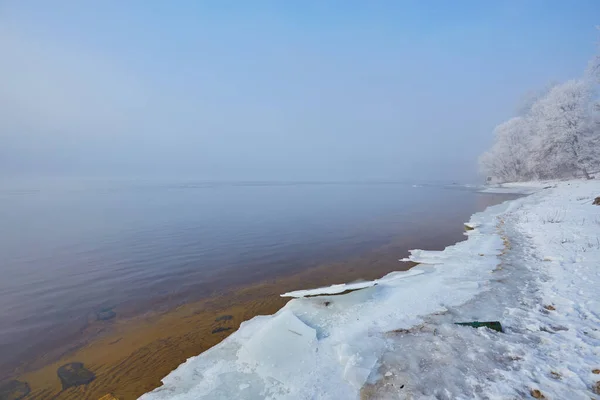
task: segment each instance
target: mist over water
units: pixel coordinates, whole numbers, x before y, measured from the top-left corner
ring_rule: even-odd
[[[61,1],[2,2],[0,17],[0,173],[69,176],[160,176],[189,177],[210,180],[446,180],[473,181],[477,179],[477,157],[492,144],[494,126],[514,114],[515,105],[522,93],[579,75],[595,49],[598,2],[584,0],[575,7],[571,3],[509,0],[492,4],[485,2],[333,2],[207,4],[203,2],[159,3],[105,1],[92,7],[85,2]]]

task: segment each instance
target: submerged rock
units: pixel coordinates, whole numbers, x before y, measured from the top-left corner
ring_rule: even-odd
[[[219,327],[212,330],[212,332],[213,334],[221,332],[228,331],[232,329],[231,327]]]
[[[113,308],[106,308],[96,312],[97,321],[98,320],[109,320],[115,317],[116,313],[111,309]]]
[[[77,362],[66,364],[58,368],[57,373],[61,381],[63,389],[66,389],[70,387],[82,385],[89,383],[95,379],[95,374],[91,371],[85,368],[83,363]]]
[[[233,319],[233,316],[231,315],[223,315],[218,317],[214,320],[217,322],[224,321],[228,321]]]
[[[0,400],[19,400],[23,398],[29,394],[31,390],[28,383],[15,380],[12,380],[0,386]]]

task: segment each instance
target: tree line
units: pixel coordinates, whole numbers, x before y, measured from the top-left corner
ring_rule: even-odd
[[[481,170],[489,178],[501,182],[559,179],[578,177],[589,178],[600,170],[600,103],[597,96],[597,87],[600,82],[600,54],[592,60],[582,77],[550,86],[533,97],[520,111],[520,115],[502,123],[495,128],[494,133],[495,138],[493,146],[479,158]]]

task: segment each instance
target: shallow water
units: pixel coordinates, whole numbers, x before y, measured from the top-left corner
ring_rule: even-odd
[[[171,181],[46,179],[1,181],[0,190],[0,332],[0,370],[34,355],[57,340],[75,336],[100,309],[109,308],[131,315],[158,308],[163,309],[218,292],[231,285],[257,281],[298,271],[327,262],[346,259],[380,247],[399,237],[423,238],[435,246],[450,244],[460,232],[459,226],[474,212],[508,197],[481,194],[455,187],[422,186],[394,183],[219,183]]]

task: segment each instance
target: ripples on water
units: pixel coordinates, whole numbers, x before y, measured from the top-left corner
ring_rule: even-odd
[[[0,345],[1,363],[10,363],[48,343],[49,339],[77,333],[96,310],[127,304],[140,312],[158,299],[166,296],[184,301],[217,291],[227,284],[261,279],[314,265],[325,260],[342,259],[387,243],[394,237],[434,229],[451,216],[458,218],[458,224],[487,203],[489,197],[467,190],[451,190],[438,186],[417,186],[395,183],[286,183],[242,182],[237,183],[82,180],[3,181],[0,191]]]

